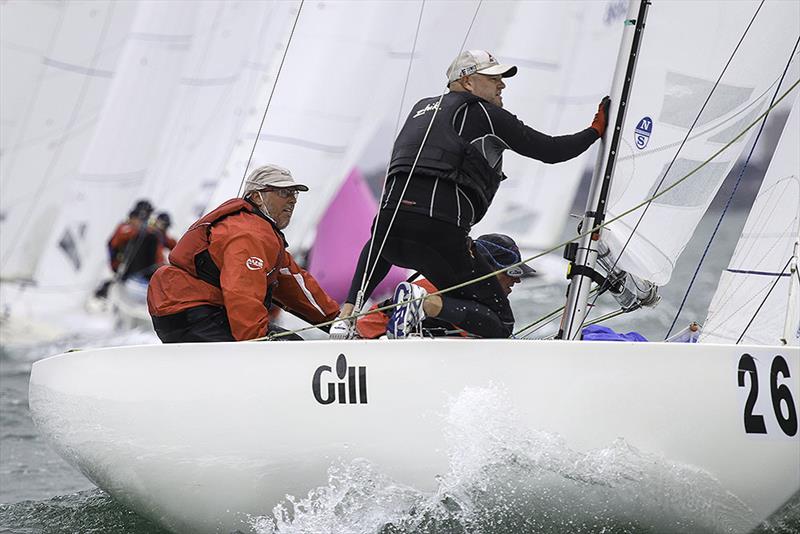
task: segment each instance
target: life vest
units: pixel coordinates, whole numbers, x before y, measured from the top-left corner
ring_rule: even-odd
[[[439,97],[426,98],[415,104],[395,142],[388,174],[409,173],[414,166],[414,174],[421,174],[450,180],[475,192],[481,205],[475,206],[477,220],[482,219],[505,176],[492,168],[478,149],[459,136],[454,127],[454,117],[461,108],[483,100],[479,97],[467,92],[451,92],[443,95],[435,120],[431,123]]]
[[[287,244],[283,234],[275,225],[273,221],[266,217],[248,200],[237,198],[227,201],[194,223],[179,240],[168,256],[170,264],[215,287],[221,288],[220,277],[220,269],[214,262],[209,251],[211,230],[213,225],[227,217],[244,211],[257,215],[268,221],[284,245],[281,249],[275,261],[271,270],[266,273],[267,277],[268,289],[264,303],[268,309],[271,305],[273,289],[277,283],[277,268],[284,263]]]

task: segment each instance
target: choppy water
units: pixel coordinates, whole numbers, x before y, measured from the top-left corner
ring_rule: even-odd
[[[577,452],[557,436],[535,431],[519,432],[514,413],[503,402],[503,390],[489,388],[466,390],[447,407],[450,467],[434,492],[423,492],[396,483],[367,461],[331,465],[328,484],[289,498],[252,520],[254,531],[264,534],[326,533],[427,534],[579,533],[640,534],[723,532],[750,511],[733,496],[722,491],[710,475],[669,462],[621,440],[594,451]],[[114,501],[56,455],[36,432],[27,410],[27,388],[32,361],[73,347],[106,346],[156,342],[152,332],[118,332],[99,338],[76,337],[51,344],[5,347],[0,350],[0,503],[0,534],[78,533],[162,534],[163,530]],[[720,270],[726,265],[743,219],[740,214],[730,225],[699,279],[679,324],[702,321]],[[652,340],[662,340],[686,288],[685,283],[664,287],[660,307],[608,323],[617,330],[637,330]],[[519,327],[562,304],[565,285],[555,283],[537,287],[518,285],[513,296]],[[755,530],[755,534],[800,534],[800,492],[770,519]],[[689,279],[714,221],[708,219],[678,265],[675,279]]]

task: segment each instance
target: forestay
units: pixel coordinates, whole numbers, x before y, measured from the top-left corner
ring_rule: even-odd
[[[767,2],[760,9],[737,52],[736,45],[759,7],[759,2],[729,2],[722,11],[717,2],[693,2],[689,12],[682,3],[655,2],[649,13],[616,166],[607,219],[611,219],[674,183],[698,167],[713,154],[733,139],[767,107],[800,32],[800,4],[793,2]],[[688,179],[651,203],[630,242],[626,244],[643,211],[639,210],[610,225],[603,235],[615,257],[626,247],[617,266],[661,286],[668,282],[677,259],[731,167],[746,144],[744,135],[714,160],[705,165]],[[732,60],[718,86],[713,86],[731,56]],[[710,93],[711,97],[703,110],[703,104]],[[688,133],[688,141],[680,147]]]
[[[800,98],[796,98],[783,132],[728,267],[723,273],[718,287],[710,306],[701,337],[701,342],[736,343],[744,332],[742,342],[749,344],[777,345],[784,343],[797,346],[800,342],[800,320],[797,287],[797,258],[800,235],[800,128]],[[787,326],[787,314],[792,317]],[[790,295],[792,285],[796,290]]]

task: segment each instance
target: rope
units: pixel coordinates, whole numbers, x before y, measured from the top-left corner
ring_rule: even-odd
[[[768,115],[765,115],[757,134],[732,190],[711,234],[686,290],[673,320],[664,339],[668,339],[677,322],[691,290],[724,218],[738,189],[746,169],[757,145],[766,124]],[[800,42],[799,36],[792,52],[777,85],[772,101],[776,98]]]
[[[519,337],[521,333],[532,328],[534,328],[522,337],[527,338],[548,324],[552,322],[553,319],[558,317],[558,314],[562,312],[566,306],[562,304],[562,306],[543,316],[514,333],[512,337]],[[539,323],[543,323],[536,328],[532,327],[539,325]]]
[[[360,292],[362,295],[373,274],[395,220],[401,204],[411,180],[422,151],[426,142],[433,123],[438,113],[441,102],[448,89],[446,89],[440,95],[429,124],[423,137],[420,147],[410,170],[403,189],[396,205],[380,246],[376,255],[375,263],[363,283]],[[479,0],[469,26],[459,49],[458,56],[462,53],[475,22],[483,0]],[[380,210],[376,216],[373,233],[376,234],[380,212]],[[372,242],[369,249],[372,250]]]
[[[755,19],[764,3],[764,0],[762,0],[730,55],[718,77],[708,94],[705,100],[671,160],[656,187],[655,191],[659,190],[663,184],[678,156],[681,152],[686,143],[724,75],[749,31]],[[648,203],[631,230],[626,240],[616,258],[610,270],[613,271],[618,264],[650,207],[651,203]],[[582,322],[578,330],[582,328],[588,317],[588,312],[584,317]],[[590,306],[594,305],[601,294],[599,292],[595,297]]]
[[[756,310],[745,327],[738,339],[737,338],[736,345],[740,342],[762,308],[784,273],[791,263],[793,256],[789,258],[789,259],[779,274],[776,276],[774,281],[769,290]]]
[[[396,138],[400,127],[400,123],[412,66],[417,44],[425,6],[425,0],[420,3],[420,9],[411,52],[409,59],[399,106],[394,129],[394,137]],[[363,305],[364,295],[365,289],[371,277],[378,260],[379,256],[376,256],[375,263],[368,277],[367,272],[371,257],[377,230],[377,214],[376,216],[376,224],[373,225],[371,237],[369,241],[369,246],[366,264],[361,283],[354,307],[355,312],[360,312]],[[387,163],[379,199],[382,200],[385,193],[389,170],[391,162]],[[378,208],[378,215],[381,209]]]
[[[765,111],[739,133],[694,169],[660,192],[655,194],[616,216],[565,241],[525,259],[477,278],[431,293],[426,296],[440,295],[489,278],[509,269],[535,260],[560,249],[572,242],[598,231],[636,211],[669,192],[699,171],[735,143],[756,125],[767,113],[780,104],[800,83],[799,78]],[[282,337],[291,333],[297,333],[316,328],[328,326],[343,318],[336,318],[331,320],[284,333],[254,339],[249,341],[260,341]],[[356,319],[374,312],[384,311],[395,308],[399,304],[392,304],[369,311],[354,314],[344,319]],[[419,297],[405,302],[420,300],[427,297]]]
[[[621,308],[613,312],[610,312],[597,318],[590,322],[586,323],[587,326],[597,324],[616,317],[622,315],[627,312]]]
[[[544,324],[543,324],[524,336],[526,338],[535,332],[539,330],[551,322],[553,318],[563,311],[566,306],[563,305],[556,309],[539,318],[518,330],[513,335],[513,337],[519,337],[520,334],[544,321]],[[591,295],[600,289],[596,287],[589,291]]]
[[[275,80],[272,86],[264,112],[250,152],[238,190],[237,197],[241,195],[243,187],[254,153],[256,147],[273,97],[281,74],[282,70],[295,30],[296,29],[305,0],[301,0],[293,25],[276,74]]]

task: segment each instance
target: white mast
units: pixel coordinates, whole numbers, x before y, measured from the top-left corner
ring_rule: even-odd
[[[609,110],[608,125],[614,124],[612,140],[607,150],[603,144],[594,170],[593,178],[581,227],[584,231],[594,228],[603,223],[623,123],[625,119],[626,105],[632,84],[648,7],[650,2],[646,0],[630,2],[616,68],[611,96],[611,102],[614,111]],[[598,242],[600,238],[600,230],[582,237],[570,265],[570,283],[565,310],[558,336],[562,339],[574,339],[579,336],[581,327],[588,312],[588,297],[593,279],[597,274],[595,267],[598,255]]]

